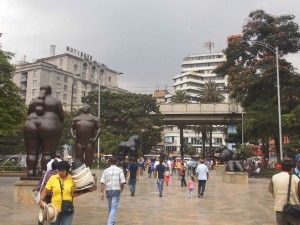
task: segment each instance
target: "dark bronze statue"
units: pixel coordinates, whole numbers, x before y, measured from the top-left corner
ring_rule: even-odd
[[[38,155],[41,153],[42,154],[41,163],[41,168],[44,173],[47,169],[47,164],[51,157],[51,153],[56,153],[59,143],[61,136],[62,130],[62,126],[64,119],[64,115],[62,105],[60,101],[55,98],[51,96],[51,86],[47,85],[41,86],[40,91],[38,98],[32,100],[29,106],[27,121],[25,123],[23,131],[24,131],[24,139],[27,156],[26,161],[28,169],[28,176],[35,176],[38,159]]]
[[[118,158],[119,162],[125,161],[124,160],[126,155],[128,155],[136,159],[137,158],[138,146],[140,142],[139,141],[139,136],[137,135],[133,135],[125,142],[121,142],[119,145],[119,149]]]
[[[221,147],[217,147],[215,150],[216,153],[220,153],[219,157],[220,161],[221,164],[226,163],[226,171],[239,171],[243,172],[244,170],[244,169],[240,161],[239,160],[243,159],[245,155],[243,152],[241,152],[237,154],[230,150],[225,146],[219,146]]]
[[[84,108],[83,111],[84,114],[82,114],[75,118],[74,117],[70,131],[70,132],[72,136],[76,141],[75,150],[76,159],[78,159],[86,164],[86,166],[91,168],[93,161],[94,156],[95,144],[101,133],[101,127],[100,118],[96,117],[89,113],[87,108]]]

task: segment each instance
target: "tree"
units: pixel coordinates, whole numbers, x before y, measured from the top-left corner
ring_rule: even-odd
[[[175,90],[175,94],[172,97],[172,102],[177,103],[188,103],[189,101],[189,97],[186,91],[181,90],[177,90],[176,92]]]
[[[0,125],[0,132],[1,152],[6,151],[7,153],[12,152],[17,153],[23,150],[19,148],[22,144],[22,128],[25,120],[26,110],[25,104],[20,95],[20,90],[15,84],[12,80],[12,75],[14,68],[9,62],[13,55],[13,53],[5,52],[0,49]]]
[[[253,107],[259,105],[267,105],[271,107],[267,111],[272,113],[270,118],[278,118],[278,114],[276,113],[277,101],[276,72],[276,58],[273,52],[267,47],[253,43],[256,41],[263,42],[272,47],[278,47],[279,53],[279,66],[281,93],[282,114],[288,113],[300,103],[299,95],[300,91],[298,84],[300,80],[299,74],[296,73],[293,66],[282,57],[289,53],[297,53],[300,49],[300,38],[299,25],[293,22],[294,16],[292,15],[274,16],[269,14],[262,10],[255,10],[250,13],[247,21],[243,28],[243,35],[230,35],[227,40],[228,45],[224,52],[226,56],[227,60],[224,64],[216,68],[215,73],[221,76],[228,76],[228,86],[227,88],[231,98],[233,98],[240,103],[246,112],[254,109],[263,114],[267,112],[263,108]],[[268,134],[275,138],[275,146],[278,157],[279,153],[278,124],[276,120],[269,124],[265,124],[263,129],[267,129],[274,126],[275,121],[277,129],[273,129],[272,133]]]
[[[212,81],[208,81],[208,82],[204,84],[204,86],[200,88],[199,94],[198,97],[198,101],[202,103],[207,103],[222,102],[225,98],[223,94],[223,90],[214,82]]]
[[[150,95],[127,93],[113,93],[109,91],[101,92],[100,107],[100,115],[103,131],[108,130],[110,135],[107,135],[108,141],[101,136],[101,145],[109,146],[103,143],[112,141],[111,138],[118,138],[116,140],[127,141],[130,136],[137,135],[143,138],[142,144],[142,148],[144,152],[148,151],[154,146],[161,141],[162,121],[162,116],[156,103],[154,98]],[[97,115],[98,107],[98,91],[88,93],[90,94],[82,99],[82,102],[89,105],[91,114]]]

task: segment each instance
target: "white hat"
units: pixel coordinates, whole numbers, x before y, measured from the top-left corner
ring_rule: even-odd
[[[58,209],[53,205],[52,204],[48,204],[48,206],[45,202],[43,209],[40,209],[39,214],[39,221],[40,223],[49,222],[47,223],[52,222],[52,223],[56,221],[58,213]]]

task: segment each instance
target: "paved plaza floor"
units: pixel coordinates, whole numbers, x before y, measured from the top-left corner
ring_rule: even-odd
[[[116,223],[120,225],[150,225],[157,224],[172,225],[177,224],[210,225],[270,225],[276,224],[273,208],[274,201],[272,196],[267,190],[269,179],[261,178],[249,178],[249,184],[233,184],[223,183],[221,177],[216,175],[215,171],[211,171],[206,187],[204,198],[197,198],[197,187],[194,191],[193,197],[189,199],[188,189],[185,187],[180,187],[180,181],[175,174],[172,176],[168,187],[164,185],[164,191],[162,199],[159,196],[155,178],[149,178],[145,173],[138,182],[135,196],[131,198],[130,193],[127,185],[122,193]],[[37,205],[18,205],[13,203],[14,189],[14,184],[20,178],[12,177],[0,177],[0,225],[33,225],[37,224],[38,211],[39,209]],[[105,225],[107,221],[107,203],[106,199],[101,201],[99,197],[99,188],[94,192],[85,194],[75,199],[75,213],[73,221],[73,225]],[[94,171],[100,180],[102,171]]]

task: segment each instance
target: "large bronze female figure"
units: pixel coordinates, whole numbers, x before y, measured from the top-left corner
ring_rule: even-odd
[[[34,176],[37,165],[38,160],[38,156],[41,152],[42,155],[41,162],[42,172],[46,171],[47,162],[51,159],[51,153],[55,153],[57,150],[61,136],[62,130],[62,126],[64,119],[63,109],[60,101],[50,95],[52,91],[50,84],[41,86],[39,95],[37,99],[33,99],[30,104],[29,107],[27,120],[24,126],[24,138],[27,155],[26,161],[28,169],[28,176]]]

